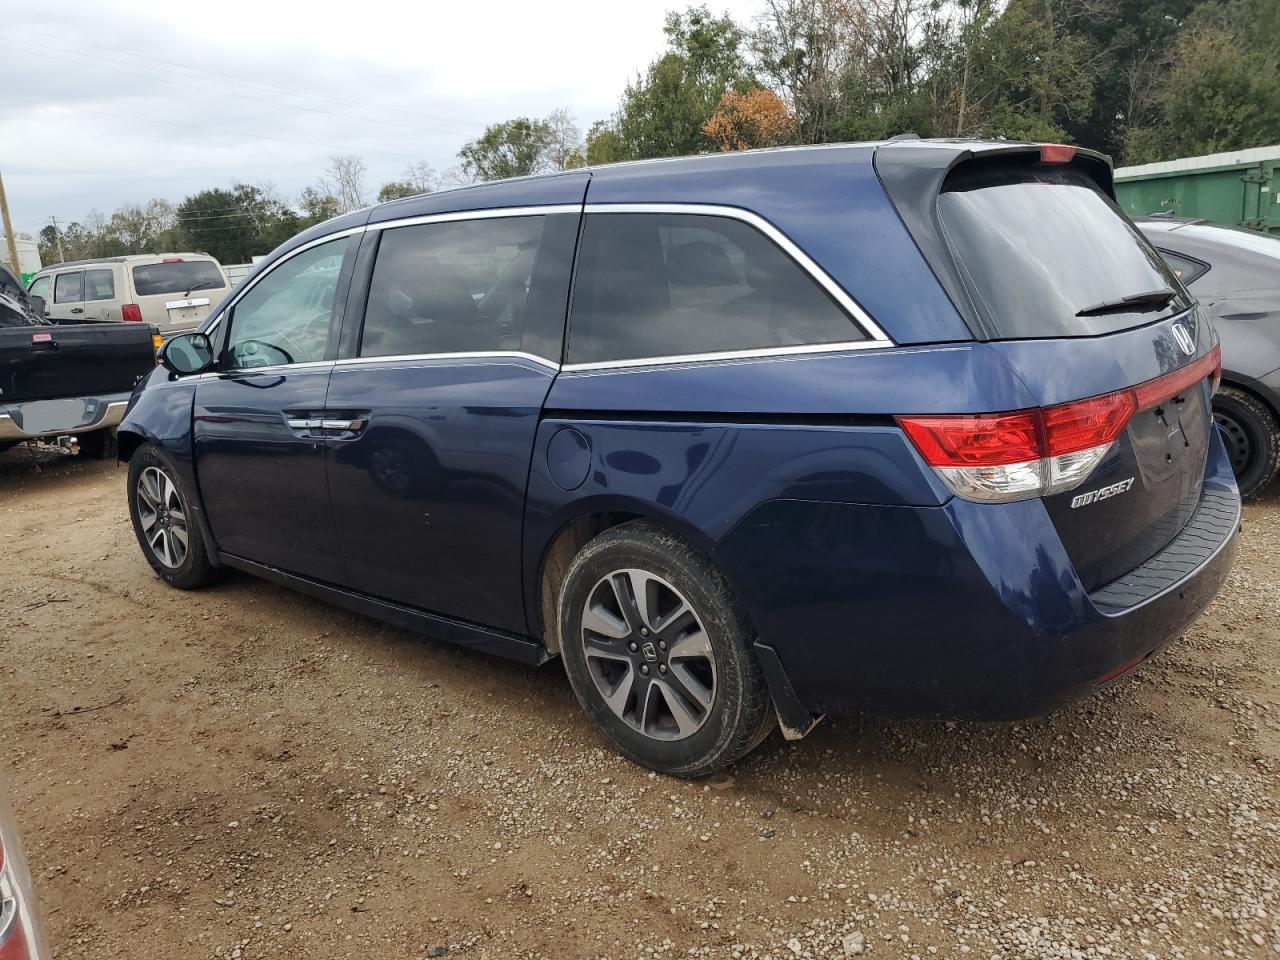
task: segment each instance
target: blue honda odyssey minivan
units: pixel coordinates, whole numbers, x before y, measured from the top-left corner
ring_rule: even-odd
[[[624,755],[661,772],[693,777],[734,762],[777,727],[800,738],[824,715],[861,711],[925,718],[1019,718],[1042,713],[1124,675],[1190,624],[1228,576],[1240,523],[1240,499],[1209,408],[1220,370],[1216,336],[1195,302],[1114,201],[1109,160],[1068,146],[901,139],[626,164],[495,183],[390,202],[318,225],[277,249],[212,313],[199,332],[168,340],[158,368],[137,389],[118,435],[133,525],[146,560],[174,587],[197,588],[231,566],[423,633],[535,664],[559,656],[585,712]]]

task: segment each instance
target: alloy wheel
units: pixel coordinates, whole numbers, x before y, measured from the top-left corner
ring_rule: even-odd
[[[592,587],[582,613],[581,638],[588,668],[597,689],[609,709],[632,728],[652,738],[669,741],[682,740],[696,733],[709,718],[716,699],[716,664],[710,640],[693,605],[672,585],[654,574],[638,569],[621,569],[608,574]]]
[[[150,466],[139,475],[136,492],[138,515],[143,537],[156,559],[166,567],[173,569],[180,567],[187,557],[189,540],[188,533],[188,518],[175,482],[161,468]]]

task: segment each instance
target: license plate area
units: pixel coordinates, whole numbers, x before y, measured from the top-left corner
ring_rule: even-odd
[[[76,398],[33,401],[21,404],[18,410],[20,422],[19,426],[24,432],[32,434],[44,434],[58,432],[66,432],[92,422],[94,412],[84,400]]]

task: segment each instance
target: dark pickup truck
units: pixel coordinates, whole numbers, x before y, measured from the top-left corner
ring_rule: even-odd
[[[13,273],[0,263],[0,452],[27,440],[74,437],[83,455],[105,457],[114,451],[114,429],[122,418],[135,381],[154,368],[157,331],[150,324],[121,322],[55,326],[43,319],[43,303],[31,297]]]

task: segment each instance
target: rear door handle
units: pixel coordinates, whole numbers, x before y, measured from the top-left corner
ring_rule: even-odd
[[[75,308],[71,308],[69,312],[75,314],[83,314],[85,308],[77,307]]]

